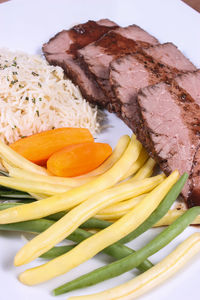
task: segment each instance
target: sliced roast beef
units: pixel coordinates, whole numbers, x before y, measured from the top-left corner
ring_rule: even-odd
[[[177,83],[183,90],[188,92],[181,95],[183,99],[187,99],[187,93],[188,93],[190,94],[193,99],[195,99],[195,101],[200,107],[200,69],[199,71],[179,77],[175,78]],[[193,206],[200,205],[200,147],[197,147],[196,150],[195,156],[193,162],[192,177],[191,175],[192,186],[188,200],[188,204],[190,207]],[[195,130],[196,135],[200,138],[200,119],[198,124],[198,121],[196,113],[193,117]]]
[[[186,74],[183,76],[178,76],[176,77],[176,81],[181,88],[186,90],[200,107],[200,70],[196,71],[198,72],[194,72]],[[183,94],[182,97],[184,96]]]
[[[171,173],[173,170],[178,169],[180,173],[186,172],[191,176],[183,191],[183,196],[187,199],[190,206],[196,205],[200,205],[200,198],[195,196],[200,194],[200,118],[200,70],[194,72],[181,75],[178,76],[168,84],[163,82],[157,84],[140,90],[138,96],[138,104],[140,111],[140,117],[139,138],[145,145],[150,154],[155,158],[163,171],[167,174]]]
[[[178,50],[176,46],[171,43],[164,43],[166,44],[158,45],[145,49],[135,54],[127,55],[113,61],[110,65],[110,82],[115,96],[111,99],[114,109],[121,117],[132,129],[135,133],[138,116],[137,113],[137,94],[140,88],[155,84],[162,81],[168,81],[175,76],[183,72],[196,70],[195,66]]]
[[[107,103],[109,106],[110,98],[114,96],[110,85],[109,78],[109,66],[112,61],[117,58],[123,55],[136,52],[142,48],[147,48],[158,43],[157,39],[156,39],[145,31],[136,25],[134,25],[124,28],[118,28],[114,30],[110,31],[101,38],[95,42],[79,50],[78,51],[79,56],[85,66],[85,70],[91,73],[100,86],[107,96]]]
[[[200,147],[197,147],[197,149],[194,157],[192,173],[191,180],[191,186],[189,196],[187,200],[188,205],[189,207],[198,206],[200,205]]]
[[[85,72],[81,65],[81,63],[77,57],[77,50],[81,48],[98,39],[110,30],[118,27],[116,23],[106,19],[96,21],[89,21],[83,24],[77,25],[68,30],[64,30],[57,34],[47,43],[43,45],[43,51],[46,58],[49,63],[55,65],[61,66],[64,70],[69,78],[71,78],[74,83],[78,85],[84,97],[89,101],[100,104],[106,101],[105,95],[100,88],[89,72]]]

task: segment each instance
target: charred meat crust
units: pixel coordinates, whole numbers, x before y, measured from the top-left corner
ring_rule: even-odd
[[[83,24],[77,25],[68,30],[64,30],[57,34],[47,43],[43,45],[43,52],[47,60],[50,64],[62,66],[65,71],[68,77],[77,85],[78,85],[83,95],[86,99],[92,103],[102,106],[106,99],[105,95],[92,76],[83,65],[81,61],[77,57],[77,50],[98,39],[103,35],[109,31],[118,27],[117,24],[107,19],[103,19],[96,22],[94,21],[89,21]]]
[[[161,44],[153,37],[136,25],[132,25],[125,28],[118,27],[114,22],[106,19],[95,22],[91,21],[73,27],[69,30],[65,30],[56,35],[49,42],[43,46],[43,51],[50,64],[61,66],[74,83],[78,85],[84,97],[92,103],[105,107],[110,111],[115,111],[120,118],[132,129],[149,153],[158,163],[163,171],[168,174],[177,167],[182,174],[185,170],[190,174],[188,182],[183,191],[183,195],[189,206],[200,205],[200,71],[192,72],[197,68],[171,43]],[[182,72],[184,75],[176,76]],[[134,76],[130,73],[135,71]]]
[[[71,55],[75,58],[77,57],[77,50],[80,49],[97,40],[106,33],[110,30],[118,27],[119,26],[115,23],[107,19],[103,19],[98,21],[93,21],[89,20],[88,22],[81,24],[76,25],[68,30],[63,30],[50,39],[48,42],[43,45],[42,49],[45,55],[48,54],[67,53]],[[61,38],[61,43],[57,43],[59,38]]]
[[[165,43],[165,44],[153,46],[146,49],[139,50],[136,54],[127,55],[112,61],[110,65],[110,72],[109,77],[114,96],[111,98],[111,102],[117,114],[121,114],[127,124],[135,122],[137,118],[137,107],[136,100],[139,89],[149,85],[152,85],[162,81],[168,83],[175,76],[184,72],[193,71],[197,68],[178,50],[176,46],[171,43]],[[131,124],[131,125],[134,132],[137,124]],[[176,61],[174,62],[175,57]]]
[[[150,155],[156,160],[163,171],[168,174],[176,168],[180,170],[181,173],[186,172],[190,175],[188,182],[183,191],[183,195],[189,206],[199,205],[200,199],[196,196],[200,194],[200,141],[199,137],[200,127],[200,107],[187,91],[177,83],[186,76],[190,77],[199,74],[199,71],[182,75],[180,75],[169,83],[171,84],[160,83],[153,86],[142,89],[138,95],[138,104],[140,115],[140,126],[137,127],[137,136],[147,149]],[[158,105],[157,110],[162,109],[162,113],[164,117],[161,123],[151,122],[151,118],[159,118],[159,114],[155,108],[155,103],[153,104],[154,99],[158,99],[158,95],[166,96],[160,101],[163,101],[163,105]],[[168,115],[171,108],[171,127],[165,119],[165,114]],[[160,129],[163,125],[164,133]],[[149,105],[146,99],[150,100]],[[180,115],[176,115],[176,112],[180,113]],[[174,103],[172,107],[169,107]]]
[[[157,40],[139,27],[135,25],[132,25],[125,28],[120,28],[110,31],[95,42],[90,44],[82,49],[78,50],[78,56],[82,61],[85,67],[89,71],[93,74],[94,78],[102,89],[107,97],[107,107],[106,107],[109,111],[113,110],[110,99],[114,98],[114,96],[109,79],[109,66],[112,61],[117,58],[127,54],[134,53],[138,51],[143,48],[149,48],[152,44],[156,44],[159,42]]]
[[[54,59],[54,55],[49,55],[51,56],[50,60],[52,65],[58,66],[62,67],[65,72],[65,73],[72,81],[72,82],[78,86],[82,94],[85,99],[93,104],[97,104],[101,107],[103,107],[103,103],[105,102],[105,96],[103,92],[99,87],[97,83],[89,73],[88,74],[86,69],[85,71],[84,69],[81,62],[80,63],[78,59],[73,59],[67,56],[67,57],[61,55],[59,59],[58,54]]]

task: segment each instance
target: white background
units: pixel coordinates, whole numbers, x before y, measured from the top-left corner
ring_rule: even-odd
[[[200,40],[199,36],[200,22],[200,15],[179,0],[80,0],[14,0],[0,5],[0,47],[7,47],[13,50],[18,49],[31,53],[41,53],[41,45],[57,32],[88,20],[95,20],[107,17],[123,26],[135,23],[143,28],[163,42],[173,41],[193,63],[200,68]],[[27,268],[41,264],[40,259],[28,265],[18,268],[13,268],[13,259],[16,253],[25,242],[21,237],[21,234],[0,231],[0,300],[33,300],[37,299],[47,300],[56,299],[50,293],[52,289],[82,274],[111,261],[106,255],[101,254],[66,274],[47,283],[34,287],[28,287],[21,284],[17,279],[17,275]],[[199,293],[200,255],[197,255],[182,271],[159,287],[141,298],[144,300],[167,300],[199,298]],[[99,139],[108,142],[113,146],[121,135],[130,131],[121,121],[112,115],[109,115],[110,128],[100,135]],[[73,292],[68,295],[80,295],[99,291],[124,282],[132,278],[138,271],[133,271],[119,277],[90,288]],[[190,234],[200,230],[196,227],[190,227],[169,245],[151,258],[152,262],[156,263],[165,256]],[[162,229],[154,229],[146,233],[130,244],[134,249],[138,249],[152,239]],[[67,298],[68,294],[56,298],[62,300]]]

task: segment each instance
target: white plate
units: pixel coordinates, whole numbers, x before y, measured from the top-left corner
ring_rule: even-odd
[[[173,41],[193,63],[200,67],[200,41],[199,37],[200,15],[179,0],[108,0],[56,0],[14,0],[0,5],[0,47],[4,46],[13,49],[18,49],[33,53],[41,53],[41,45],[56,33],[77,23],[81,23],[91,19],[95,20],[107,17],[123,26],[135,23],[147,30],[162,42]],[[15,254],[25,242],[20,238],[21,234],[0,232],[0,300],[30,300],[41,299],[46,300],[55,299],[49,292],[54,288],[82,274],[111,261],[106,255],[99,255],[66,274],[47,283],[34,287],[23,286],[17,279],[17,275],[28,267],[39,265],[43,261],[37,260],[29,265],[18,268],[13,268],[13,259]],[[196,298],[199,292],[199,287],[200,255],[198,255],[179,273],[159,287],[142,297],[143,300],[157,300],[180,299],[185,300]],[[129,129],[118,119],[111,114],[109,123],[113,126],[100,136],[101,140],[108,141],[114,146],[121,134],[130,133]],[[93,287],[73,292],[68,295],[78,295],[96,292],[124,282],[133,277],[137,272],[133,271]],[[190,234],[200,230],[196,227],[190,227],[169,245],[151,258],[152,262],[156,263],[165,256]],[[138,249],[152,239],[161,229],[153,229],[130,244],[134,249]],[[67,299],[67,295],[62,295],[58,299]]]

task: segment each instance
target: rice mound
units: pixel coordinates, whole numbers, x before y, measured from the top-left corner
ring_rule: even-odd
[[[8,144],[14,142],[20,138],[26,136],[46,130],[64,127],[77,127],[88,128],[92,134],[99,132],[100,127],[97,108],[90,105],[82,96],[78,88],[69,80],[64,78],[64,71],[59,67],[50,66],[42,57],[35,55],[30,55],[19,52],[12,52],[6,49],[0,49],[0,139]]]

